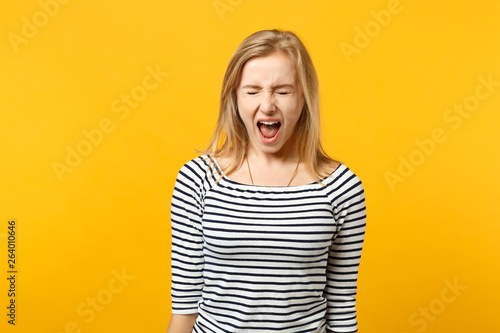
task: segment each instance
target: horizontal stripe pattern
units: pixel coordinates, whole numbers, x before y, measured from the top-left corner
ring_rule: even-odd
[[[172,197],[171,213],[172,235],[172,312],[176,314],[199,313],[193,332],[325,332],[326,327],[335,332],[357,332],[356,297],[358,272],[366,225],[366,213],[363,186],[358,177],[342,163],[334,172],[319,183],[288,187],[256,186],[237,183],[224,176],[217,182],[221,175],[217,162],[203,155],[185,164],[179,172]]]

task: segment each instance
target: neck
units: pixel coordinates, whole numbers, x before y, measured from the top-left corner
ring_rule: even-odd
[[[294,150],[293,153],[283,154],[282,151],[278,154],[274,153],[273,154],[267,153],[254,149],[249,149],[249,150],[245,159],[249,179],[251,184],[256,185],[290,186],[296,177],[299,171],[300,161],[297,153]]]
[[[294,172],[291,177],[286,186],[290,186],[290,185],[296,176],[299,168],[300,162],[300,160],[299,160],[296,165],[294,171]],[[246,162],[248,169],[250,180],[253,186],[254,185],[255,185],[252,174],[249,161],[247,157]],[[282,180],[281,180],[278,182],[282,182]],[[269,174],[268,175],[269,177]]]
[[[268,153],[257,150],[249,146],[246,157],[249,160],[259,164],[271,166],[276,165],[276,166],[290,164],[295,164],[298,162],[299,158],[298,154],[295,150],[289,149],[286,151],[282,151],[275,153]]]

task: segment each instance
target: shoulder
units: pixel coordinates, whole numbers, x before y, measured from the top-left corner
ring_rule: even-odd
[[[201,155],[185,163],[180,169],[178,174],[177,179],[187,181],[191,183],[202,184],[208,182],[212,179],[216,178],[219,173],[219,168],[215,160],[211,156],[207,155]]]
[[[180,169],[180,171],[183,171],[192,170],[192,172],[200,173],[206,172],[210,163],[210,156],[208,155],[200,155],[184,163]]]
[[[360,183],[362,186],[361,180],[353,170],[346,165],[342,163],[338,163],[333,169],[329,176],[325,177],[324,182],[326,184],[332,184],[339,185],[347,183]]]
[[[329,196],[332,200],[337,202],[341,202],[348,198],[361,196],[364,197],[364,190],[363,185],[361,180],[349,167],[344,164],[339,164],[335,170],[327,177],[322,181]]]

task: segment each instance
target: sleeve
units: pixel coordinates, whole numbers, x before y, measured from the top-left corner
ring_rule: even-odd
[[[172,279],[171,283],[172,313],[177,314],[186,314],[197,313],[198,302],[201,298],[201,294],[203,287],[203,271],[204,261],[202,249],[203,245],[202,227],[201,223],[203,207],[202,202],[202,194],[203,184],[201,176],[195,171],[196,167],[188,163],[181,168],[176,180],[171,203],[171,223],[172,245],[171,265]]]
[[[324,293],[328,304],[326,316],[328,330],[337,333],[346,333],[357,332],[357,314],[356,309],[357,279],[366,225],[366,211],[364,190],[361,182],[357,176],[352,173],[343,181],[342,186],[334,193],[334,215],[337,226],[330,249],[327,267],[327,282]]]

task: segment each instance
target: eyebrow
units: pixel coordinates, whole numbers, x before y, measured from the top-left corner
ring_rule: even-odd
[[[288,88],[296,89],[295,88],[295,86],[291,84],[282,84],[278,85],[272,86],[273,89]],[[257,89],[262,89],[262,87],[258,85],[253,85],[249,84],[244,86],[240,88],[243,89],[250,88]]]

